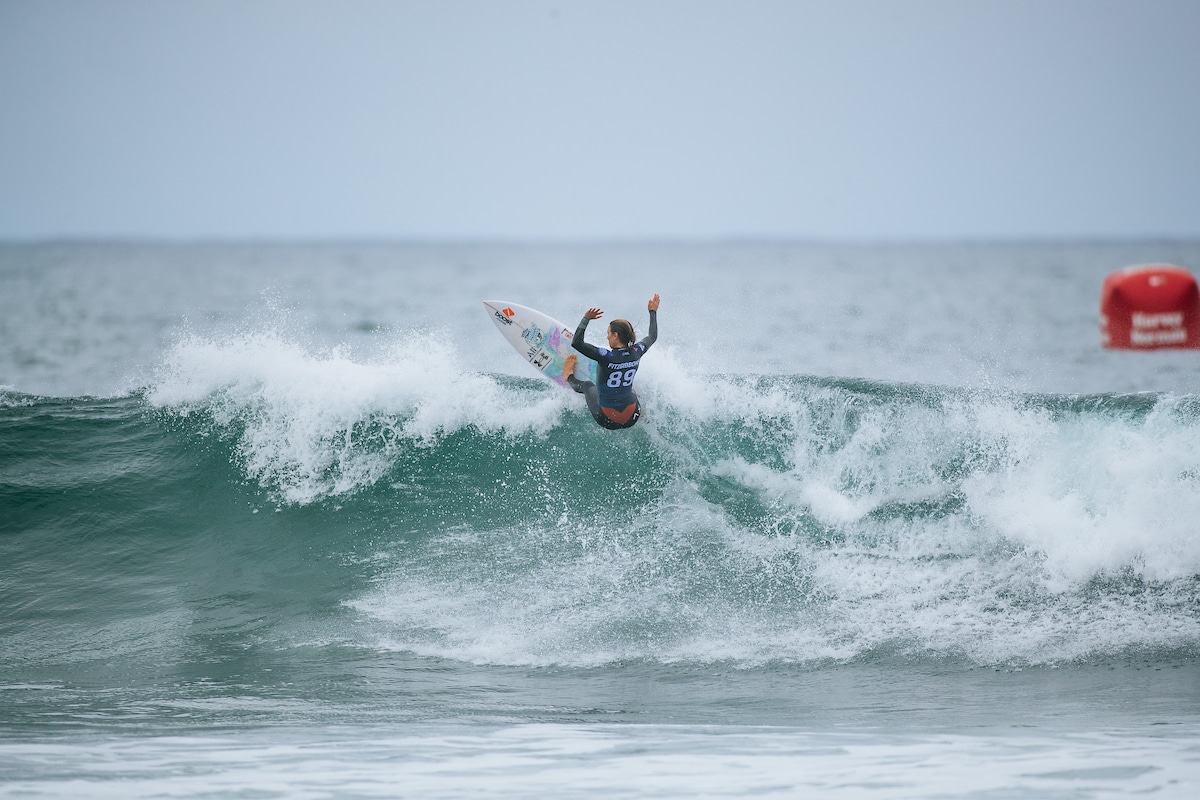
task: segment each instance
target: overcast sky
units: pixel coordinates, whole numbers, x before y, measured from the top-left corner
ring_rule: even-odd
[[[1200,3],[1195,0],[679,0],[468,0],[307,2],[303,0],[0,0],[0,238],[94,237],[607,239],[772,237],[861,240],[966,238],[1200,236]]]

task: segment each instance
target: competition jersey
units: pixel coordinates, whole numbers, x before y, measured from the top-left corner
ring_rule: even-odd
[[[648,336],[633,345],[612,350],[596,347],[584,341],[584,335],[589,319],[585,316],[581,321],[572,339],[572,347],[597,362],[597,380],[596,384],[600,406],[619,410],[635,402],[636,396],[633,390],[633,384],[642,356],[657,339],[657,327],[656,312],[650,312],[650,324]]]

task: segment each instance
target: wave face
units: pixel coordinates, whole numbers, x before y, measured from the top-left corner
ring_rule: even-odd
[[[0,395],[0,564],[4,661],[30,677],[135,665],[142,673],[202,672],[211,664],[247,666],[256,653],[347,646],[483,664],[586,667],[637,660],[660,664],[813,665],[849,662],[951,660],[975,665],[1084,663],[1138,651],[1194,656],[1200,640],[1200,396],[1171,394],[1038,396],[796,376],[699,376],[688,373],[664,347],[639,379],[646,417],[631,431],[612,433],[593,425],[580,399],[543,381],[465,371],[453,350],[400,347],[365,359],[334,350],[318,352],[269,335],[184,340],[168,355],[153,386],[125,397],[48,399],[10,392]]]

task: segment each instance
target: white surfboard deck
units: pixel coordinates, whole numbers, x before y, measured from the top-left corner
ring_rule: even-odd
[[[572,354],[579,356],[574,375],[582,380],[595,381],[597,363],[571,348],[574,329],[537,310],[515,303],[490,300],[483,303],[488,314],[501,333],[519,354],[537,370],[563,388],[570,388],[564,376],[565,358]]]

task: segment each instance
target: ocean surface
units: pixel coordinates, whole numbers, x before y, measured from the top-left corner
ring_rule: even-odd
[[[1200,352],[1119,353],[1100,349],[1097,302],[1104,275],[1127,265],[1165,261],[1200,271],[1200,242],[1040,242],[988,244],[606,244],[0,243],[0,796],[148,798],[562,797],[1083,798],[1200,796]],[[517,356],[483,312],[483,299],[529,304],[573,325],[589,305],[631,320],[642,336],[651,294],[661,293],[660,336],[637,377],[644,418],[629,432],[600,430],[578,396],[558,389]]]

